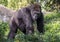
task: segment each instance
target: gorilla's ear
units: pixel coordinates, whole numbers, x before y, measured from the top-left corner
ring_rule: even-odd
[[[26,8],[26,12],[29,13],[30,13],[30,9],[28,8]]]

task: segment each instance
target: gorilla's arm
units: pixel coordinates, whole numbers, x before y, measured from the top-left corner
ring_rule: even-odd
[[[43,13],[40,13],[40,16],[38,16],[37,23],[37,28],[40,33],[44,33],[44,20]]]

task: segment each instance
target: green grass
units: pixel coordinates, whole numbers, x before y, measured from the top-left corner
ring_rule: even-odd
[[[52,14],[47,14],[44,16],[45,20],[44,23],[45,21],[45,33],[43,39],[46,40],[43,42],[60,42],[60,36],[58,36],[60,33],[60,13],[50,13]],[[44,38],[45,38],[46,39],[44,39]]]

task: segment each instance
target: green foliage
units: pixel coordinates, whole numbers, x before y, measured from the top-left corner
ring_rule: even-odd
[[[6,6],[7,6],[8,2],[7,0],[0,0],[0,4],[2,4]]]
[[[46,0],[48,1],[44,0],[46,2],[45,6],[44,6],[47,11],[52,11],[56,10],[57,12],[60,11],[60,0]]]
[[[7,23],[1,22],[0,23],[0,42],[4,42],[5,40],[5,34],[7,31],[8,26]]]
[[[59,20],[60,14],[60,13],[53,12],[49,14],[46,14],[44,17],[45,20],[43,21],[48,22],[55,21]]]
[[[38,1],[39,2],[40,1],[41,5],[42,4],[41,6],[42,6],[44,5],[42,3],[44,3],[44,1],[45,1],[45,4],[44,7],[42,7],[48,11],[53,11],[54,10],[59,11],[60,7],[60,0],[48,0],[46,1],[47,0],[24,0],[25,1],[21,0],[0,0],[0,4],[2,4],[12,9],[18,9],[25,6],[30,3],[33,3]]]
[[[29,4],[31,0],[23,0],[25,1],[21,0],[9,0],[11,1],[8,0],[8,5],[6,6],[12,9],[15,9],[16,10],[25,6]]]
[[[45,33],[43,37],[44,41],[45,42],[60,42],[60,36],[58,36],[60,33],[60,13],[50,13],[52,14],[47,14],[45,17]]]

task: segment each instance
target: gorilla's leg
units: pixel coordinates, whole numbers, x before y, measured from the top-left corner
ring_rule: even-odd
[[[26,28],[26,34],[33,34],[34,32],[34,27],[32,25],[31,27],[29,26],[27,27]]]
[[[19,26],[21,27],[18,27],[20,31],[22,31],[25,35],[26,33],[26,28],[24,24],[23,23]]]
[[[12,21],[12,23],[10,25],[10,31],[8,37],[8,39],[13,39],[15,36],[17,32],[17,26],[15,22],[16,21]]]
[[[37,28],[40,33],[44,33],[44,20],[42,12],[40,16],[38,16],[37,23]]]
[[[34,32],[34,28],[29,26],[27,28],[23,23],[20,28],[19,26],[19,28],[26,36],[26,34],[30,34]]]

